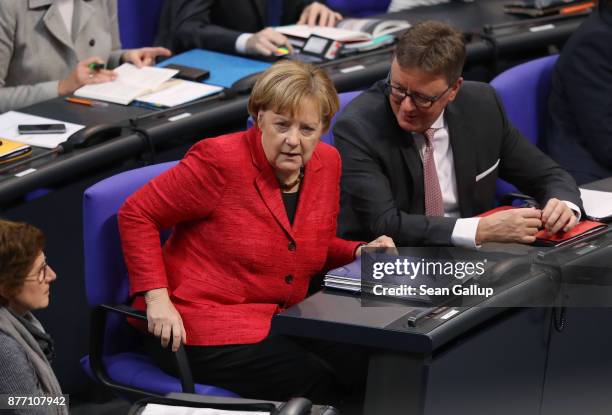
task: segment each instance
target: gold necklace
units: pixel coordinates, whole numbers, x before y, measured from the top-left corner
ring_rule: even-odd
[[[304,176],[304,169],[300,167],[300,172],[297,178],[293,181],[287,184],[279,182],[279,186],[281,190],[281,191],[285,191],[290,190],[300,183],[302,180]]]

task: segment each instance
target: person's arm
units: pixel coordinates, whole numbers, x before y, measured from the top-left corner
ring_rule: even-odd
[[[160,338],[163,347],[167,346],[171,339],[173,352],[177,350],[181,342],[186,342],[186,336],[181,317],[170,300],[167,279],[160,241],[160,231],[179,223],[194,220],[200,220],[211,214],[218,204],[223,194],[225,182],[224,176],[218,166],[216,157],[222,149],[212,148],[204,141],[195,145],[178,165],[155,178],[126,200],[118,213],[118,221],[124,257],[128,271],[130,283],[130,294],[144,293],[147,306],[148,331]]]
[[[164,3],[160,20],[159,35],[156,43],[169,48],[175,52],[179,52],[197,48],[212,50],[228,53],[235,52],[236,40],[242,33],[211,23],[211,10],[213,6],[214,0],[172,0]]]
[[[160,232],[182,222],[203,219],[215,209],[223,193],[225,181],[214,152],[219,150],[208,145],[205,140],[196,144],[176,166],[156,177],[128,198],[118,213],[118,221],[123,251],[130,278],[130,295],[155,289],[168,287],[160,242]]]
[[[38,380],[36,374],[23,349],[15,339],[1,332],[0,333],[0,366],[0,394],[4,395],[19,396],[39,396],[42,392],[38,387]],[[14,409],[10,411],[11,414],[20,415],[26,415],[30,414],[41,415],[48,413],[43,407],[35,407],[31,409]]]
[[[14,10],[15,2],[8,2],[2,5],[2,13],[0,13],[0,113],[14,109],[20,108],[45,100],[58,97],[58,81],[53,81],[43,82],[31,85],[6,86],[6,80],[13,55],[17,21],[16,20],[17,12]]]
[[[567,59],[561,77],[567,96],[569,106],[573,115],[573,120],[577,125],[583,143],[595,160],[612,170],[612,49],[609,45],[612,41],[612,24],[603,24],[599,27],[585,36],[580,44],[573,48],[573,55]]]
[[[343,195],[343,203],[348,203],[356,215],[359,222],[363,224],[371,238],[386,234],[399,245],[449,245],[456,219],[447,217],[429,217],[424,215],[410,214],[398,208],[387,174],[393,174],[393,172],[385,172],[375,150],[368,143],[367,136],[374,136],[378,133],[354,118],[340,117],[334,128],[334,142],[342,157],[342,175],[341,184]]]

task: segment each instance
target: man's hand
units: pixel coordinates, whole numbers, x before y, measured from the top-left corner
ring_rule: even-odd
[[[273,54],[280,46],[284,46],[288,49],[290,53],[293,53],[293,49],[288,39],[282,34],[272,28],[268,27],[254,34],[247,40],[246,47],[246,51],[248,54],[269,56]]]
[[[578,218],[575,213],[566,203],[555,198],[551,198],[542,211],[542,220],[544,227],[549,235],[552,235],[562,230],[566,232],[572,229],[578,222]]]
[[[172,55],[171,51],[163,47],[144,47],[146,48],[132,49],[127,51],[122,54],[122,61],[131,63],[140,68],[144,66],[149,66],[154,64],[156,56],[164,56],[168,57]]]
[[[160,288],[148,291],[145,295],[145,299],[147,306],[148,331],[157,337],[161,337],[161,344],[163,348],[167,347],[172,336],[172,351],[177,352],[181,342],[186,343],[186,334],[181,317],[171,301],[166,288]]]
[[[104,69],[96,70],[90,69],[89,65],[94,64],[104,65],[104,61],[98,57],[92,57],[79,62],[73,71],[64,79],[58,82],[58,94],[61,96],[71,94],[77,89],[87,84],[92,84],[111,81],[117,78],[113,71]]]
[[[319,26],[334,27],[338,21],[342,20],[342,15],[330,9],[326,6],[318,2],[313,2],[302,11],[300,18],[297,24],[306,24],[310,26],[318,25]]]
[[[362,250],[364,248],[395,248],[394,240],[386,235],[382,235],[377,238],[366,245],[362,245],[357,248],[355,255],[357,258],[361,256]]]
[[[541,218],[542,213],[539,209],[531,208],[521,208],[501,211],[488,216],[484,217],[479,220],[476,236],[476,244],[479,245],[485,242],[516,242],[529,244],[535,241],[535,235],[542,224]]]

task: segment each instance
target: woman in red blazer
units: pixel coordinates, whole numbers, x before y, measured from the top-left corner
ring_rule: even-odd
[[[336,238],[336,221],[339,209],[340,156],[334,147],[318,142],[338,108],[338,98],[332,83],[323,70],[301,63],[288,61],[275,64],[265,72],[253,89],[249,102],[249,111],[256,123],[250,130],[199,141],[178,165],[157,177],[129,198],[119,212],[118,216],[124,254],[129,273],[131,294],[136,295],[135,307],[147,310],[149,332],[160,338],[164,348],[171,341],[173,351],[184,341],[196,381],[225,387],[245,397],[282,400],[301,395],[323,402],[333,393],[333,362],[326,361],[320,345],[269,334],[272,315],[305,299],[311,278],[325,270],[351,262],[360,251],[360,243]],[[164,246],[160,246],[160,231],[172,227],[174,231]],[[370,242],[372,246],[393,246],[393,242],[384,236]],[[173,369],[164,358],[156,355],[157,362],[169,371]]]

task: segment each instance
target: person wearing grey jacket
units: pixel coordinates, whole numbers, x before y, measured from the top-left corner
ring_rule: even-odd
[[[44,246],[44,236],[40,230],[28,224],[0,220],[0,346],[0,395],[57,398],[51,405],[33,406],[26,409],[15,408],[9,413],[18,414],[68,414],[68,402],[62,405],[61,388],[50,364],[54,357],[53,341],[30,311],[47,307],[49,300],[50,285],[56,278],[55,272],[47,265],[43,250]]]
[[[3,0],[0,9],[0,113],[71,93],[83,85],[113,80],[115,76],[111,70],[95,70],[91,63],[106,64],[107,68],[114,68],[122,62],[130,62],[138,66],[151,65],[157,55],[170,56],[170,51],[164,48],[144,48],[122,51],[119,36],[116,0]]]

